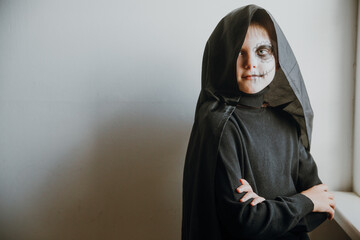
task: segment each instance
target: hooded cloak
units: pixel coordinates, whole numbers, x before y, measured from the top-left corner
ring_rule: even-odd
[[[230,119],[234,117],[234,112],[241,99],[245,100],[246,96],[240,92],[236,79],[236,61],[247,32],[248,28],[255,13],[269,16],[275,28],[277,43],[277,56],[279,66],[274,79],[263,94],[263,98],[270,106],[288,114],[296,124],[303,154],[307,156],[311,166],[302,167],[302,169],[315,168],[312,174],[316,175],[313,182],[306,183],[307,187],[320,183],[315,165],[309,153],[311,140],[313,114],[302,76],[296,59],[282,31],[270,13],[256,5],[249,5],[233,11],[226,15],[218,24],[208,40],[203,54],[201,91],[197,103],[194,123],[190,138],[186,156],[183,179],[183,201],[182,240],[243,239],[267,239],[285,236],[287,232],[291,230],[303,232],[309,231],[320,224],[327,217],[323,214],[310,214],[313,207],[311,200],[301,194],[294,196],[284,196],[270,201],[266,200],[266,207],[263,207],[259,218],[263,216],[268,220],[260,219],[258,221],[266,225],[257,225],[261,229],[266,229],[258,236],[240,236],[236,238],[230,238],[224,237],[216,208],[215,185],[215,176],[222,137]],[[274,211],[285,212],[279,214],[292,219],[293,224],[290,226],[271,228],[279,223],[279,219],[271,221],[271,217]],[[236,177],[240,179],[244,170],[239,166],[242,160],[236,159],[232,161],[230,170]],[[299,216],[288,214],[294,208],[293,214],[300,202],[304,202],[301,210],[303,215]],[[244,144],[240,143],[237,148],[244,156]],[[234,188],[241,184],[232,182]],[[236,145],[235,141],[228,144]],[[233,211],[245,211],[243,209]],[[298,239],[306,239],[306,236]]]

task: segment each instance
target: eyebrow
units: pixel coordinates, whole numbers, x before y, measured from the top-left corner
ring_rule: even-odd
[[[271,46],[272,48],[272,46],[271,42],[265,41],[263,41],[257,44],[256,45],[255,47],[257,48],[261,46]]]
[[[264,42],[257,44],[253,49],[253,51],[255,51],[259,49],[260,48],[266,48],[272,50],[273,50],[273,47],[271,43],[265,43]]]
[[[256,49],[263,47],[272,48],[272,44],[270,43],[261,43],[261,45],[259,44],[255,46],[255,50]]]

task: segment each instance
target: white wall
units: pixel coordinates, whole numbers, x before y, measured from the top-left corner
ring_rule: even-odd
[[[202,54],[206,41],[219,20],[229,11],[251,2],[267,8],[278,21],[295,52],[305,80],[315,114],[312,152],[318,164],[321,177],[333,190],[347,190],[351,188],[351,157],[355,45],[356,1],[329,0],[275,1],[217,1],[213,0],[191,1],[146,0],[122,1],[109,0],[101,1],[67,0],[61,1],[0,1],[0,239],[12,240],[103,239],[180,239],[182,175],[184,157],[193,119],[195,106],[199,91]]]
[[[357,57],[356,64],[356,84],[355,89],[356,93],[355,95],[354,128],[354,153],[353,160],[354,158],[353,171],[353,191],[357,193],[360,197],[360,147],[359,149],[360,143],[360,32],[358,29],[357,36],[357,52],[356,59]],[[360,14],[360,7],[358,4],[358,17]],[[359,27],[360,22],[360,18],[357,19],[358,27]]]

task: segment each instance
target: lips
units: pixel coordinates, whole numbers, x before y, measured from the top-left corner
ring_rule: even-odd
[[[243,78],[241,79],[249,80],[253,80],[258,78],[262,76],[259,75],[245,75],[241,77]]]

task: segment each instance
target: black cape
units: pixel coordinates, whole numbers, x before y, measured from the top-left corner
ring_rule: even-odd
[[[307,151],[310,150],[313,114],[302,76],[296,59],[285,37],[277,23],[267,11],[255,5],[249,5],[230,12],[219,22],[206,44],[203,57],[201,91],[196,108],[195,119],[190,138],[186,156],[183,179],[183,201],[182,240],[222,239],[216,208],[214,192],[214,181],[220,142],[224,127],[235,109],[241,97],[241,93],[236,80],[236,60],[246,35],[248,27],[255,12],[259,11],[262,14],[268,14],[272,20],[276,31],[278,50],[277,54],[278,58],[279,68],[265,96],[265,100],[270,106],[280,108],[291,115],[299,126],[301,141]]]

